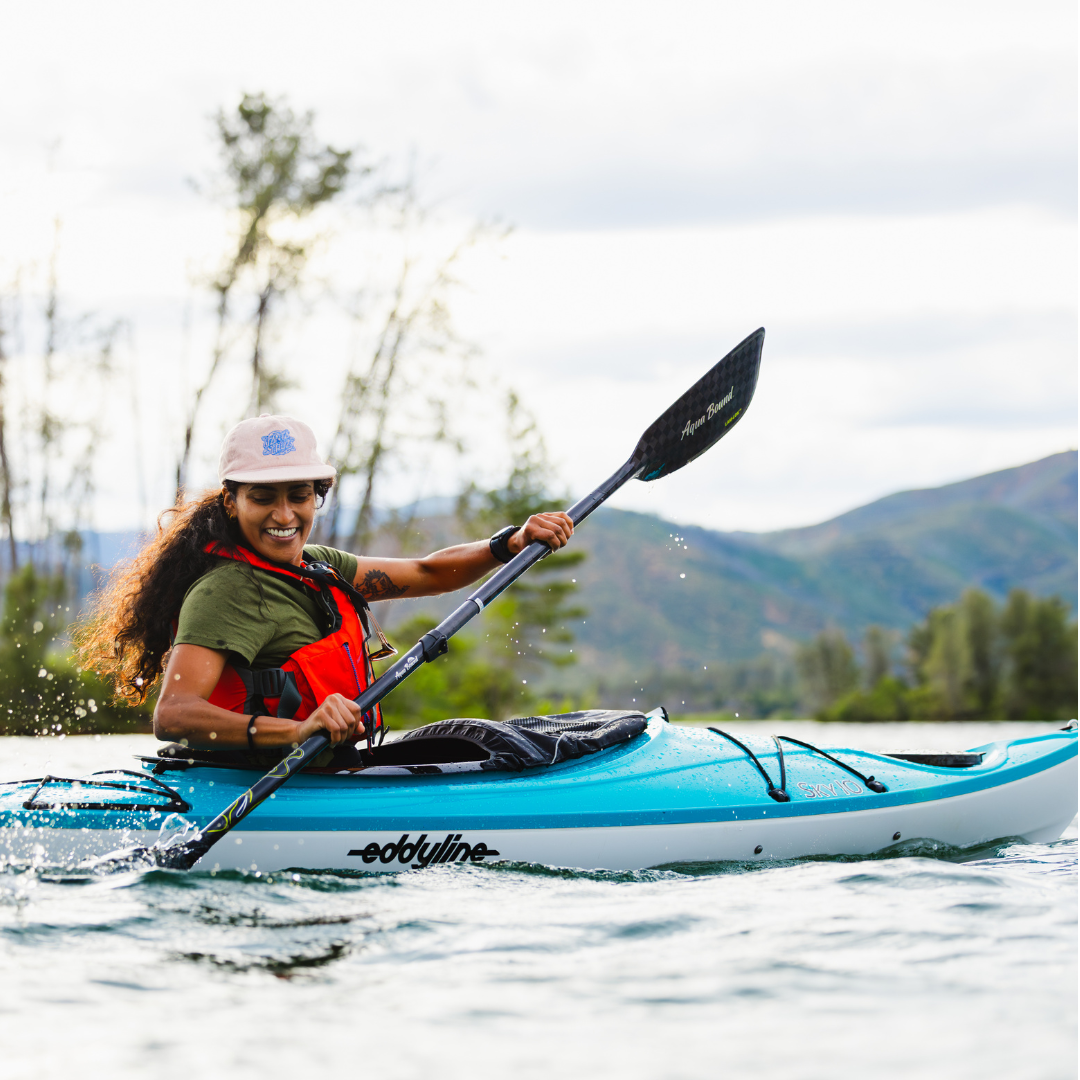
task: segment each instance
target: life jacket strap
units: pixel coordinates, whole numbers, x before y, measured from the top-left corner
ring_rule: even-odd
[[[324,562],[315,561],[298,568],[305,578],[309,576],[321,584],[331,585],[345,594],[353,605],[363,625],[367,641],[379,640],[379,648],[373,651],[368,651],[367,656],[370,661],[382,659],[396,654],[396,648],[390,644],[364,596],[332,566]]]
[[[280,668],[256,670],[233,666],[247,688],[247,701],[248,711],[267,710],[265,698],[278,698],[276,716],[283,718],[293,718],[302,705],[302,698],[296,682],[295,675]]]

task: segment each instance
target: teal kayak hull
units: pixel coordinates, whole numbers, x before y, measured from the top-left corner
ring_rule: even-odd
[[[456,863],[524,862],[590,869],[636,869],[674,863],[872,854],[902,840],[931,839],[962,848],[1009,836],[1039,841],[1056,839],[1077,813],[1077,737],[1075,729],[972,747],[963,768],[830,745],[826,752],[784,743],[787,801],[778,801],[744,749],[707,729],[668,724],[658,710],[641,736],[586,757],[521,772],[381,773],[377,771],[296,776],[208,852],[196,868],[271,871],[294,868],[389,872]],[[153,764],[143,763],[143,780],[125,779],[135,790],[58,782],[11,784],[0,787],[0,860],[13,864],[68,865],[124,847],[191,835],[247,789],[260,773],[200,765],[152,773]],[[781,764],[774,740],[756,736],[741,739],[777,784]],[[885,791],[873,791],[865,781],[872,776]],[[159,794],[152,778],[176,794]]]

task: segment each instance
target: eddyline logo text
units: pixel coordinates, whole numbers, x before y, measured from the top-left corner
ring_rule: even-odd
[[[398,841],[381,846],[376,842],[371,842],[364,847],[350,850],[347,855],[361,857],[364,863],[376,863],[389,864],[395,861],[416,868],[448,862],[466,862],[481,863],[486,859],[500,856],[499,851],[491,849],[482,841],[471,845],[467,842],[462,842],[462,834],[449,834],[441,841],[428,841],[428,834],[421,834],[415,842],[409,841],[410,834],[403,834]]]

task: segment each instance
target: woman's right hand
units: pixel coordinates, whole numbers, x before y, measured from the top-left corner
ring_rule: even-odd
[[[328,696],[323,702],[300,726],[296,741],[300,744],[319,732],[325,732],[333,745],[347,740],[355,734],[364,735],[364,726],[361,722],[361,710],[354,700],[336,693]]]

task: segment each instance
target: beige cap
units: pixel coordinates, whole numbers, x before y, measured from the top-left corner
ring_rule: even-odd
[[[337,471],[321,459],[317,451],[314,433],[306,424],[287,416],[263,414],[238,423],[225,437],[219,460],[219,479],[247,483],[272,483],[299,480],[332,479]]]

